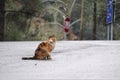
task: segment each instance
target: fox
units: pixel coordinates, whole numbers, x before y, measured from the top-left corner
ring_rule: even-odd
[[[32,57],[22,57],[22,60],[51,60],[52,58],[51,57],[51,53],[55,47],[56,42],[56,38],[53,34],[51,37],[50,35],[46,41],[40,43],[36,49],[34,53],[34,56]]]

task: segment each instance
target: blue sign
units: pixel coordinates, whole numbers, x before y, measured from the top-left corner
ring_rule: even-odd
[[[112,1],[114,0],[107,0],[107,15],[106,20],[107,24],[112,23],[113,17],[113,6]]]

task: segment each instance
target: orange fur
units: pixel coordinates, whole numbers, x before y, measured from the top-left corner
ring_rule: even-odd
[[[24,57],[21,59],[26,60],[30,59],[39,60],[46,60],[51,59],[51,51],[54,49],[56,41],[56,37],[54,36],[50,36],[47,41],[40,43],[35,51],[35,55],[32,57],[26,58],[28,57]]]

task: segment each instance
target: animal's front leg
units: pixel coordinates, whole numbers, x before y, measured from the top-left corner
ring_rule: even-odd
[[[51,60],[52,59],[50,55],[48,55],[47,58],[47,60]]]

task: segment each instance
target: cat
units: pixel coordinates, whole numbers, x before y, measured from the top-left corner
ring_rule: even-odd
[[[33,57],[23,57],[22,60],[51,60],[52,58],[51,57],[51,53],[55,47],[56,42],[56,38],[53,34],[52,36],[49,36],[48,40],[44,42],[42,42],[40,43],[35,51],[35,53]]]

